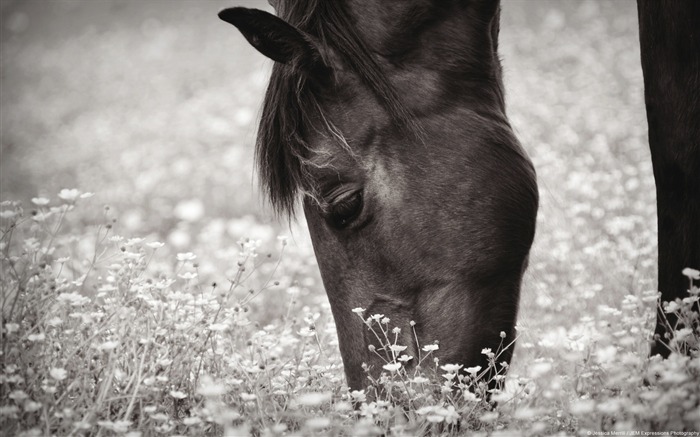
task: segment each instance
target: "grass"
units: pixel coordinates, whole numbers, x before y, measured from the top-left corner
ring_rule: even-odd
[[[419,357],[407,357],[389,318],[354,309],[383,346],[372,350],[385,360],[384,373],[367,392],[344,389],[334,325],[326,310],[303,305],[298,287],[283,288],[275,278],[290,270],[287,239],[281,237],[274,257],[259,256],[259,241],[238,241],[235,268],[222,283],[205,282],[199,268],[208,261],[191,252],[172,254],[162,242],[117,236],[107,208],[101,222],[93,226],[73,226],[82,209],[89,209],[91,193],[62,189],[57,199],[33,198],[34,210],[26,211],[17,202],[3,202],[0,246],[3,281],[2,403],[0,413],[3,428],[12,435],[126,434],[321,435],[458,435],[467,430],[488,433],[517,431],[526,435],[595,431],[683,431],[700,427],[700,374],[698,306],[700,272],[687,268],[690,296],[667,305],[664,312],[676,312],[684,323],[668,346],[675,351],[668,360],[646,358],[656,292],[625,296],[619,308],[600,305],[595,315],[581,317],[565,336],[541,339],[538,348],[557,350],[556,359],[548,353],[522,366],[526,375],[504,374],[509,366],[499,362],[499,353],[513,343],[504,337],[499,351],[483,350],[490,362],[487,369],[442,363],[430,356],[440,345],[422,345]],[[268,324],[260,324],[264,296],[286,302]],[[405,367],[410,360],[418,366]]]
[[[318,435],[480,435],[585,435],[589,432],[700,430],[698,355],[674,354],[665,362],[647,359],[655,307],[656,245],[653,179],[647,143],[634,2],[511,2],[504,5],[500,50],[504,59],[509,117],[538,170],[542,202],[537,235],[523,291],[515,354],[501,389],[490,394],[486,379],[503,373],[494,350],[491,369],[466,369],[432,361],[429,345],[421,345],[422,374],[406,367],[390,321],[357,311],[382,340],[386,368],[375,393],[346,391],[335,330],[302,218],[289,230],[259,207],[251,163],[254,122],[269,66],[233,30],[217,21],[214,13],[231,2],[181,2],[176,9],[161,2],[98,2],[75,9],[72,2],[25,2],[2,9],[1,194],[2,384],[0,391],[0,426],[9,435],[133,434]],[[697,321],[688,320],[672,345],[675,350],[697,349]],[[688,269],[690,296],[666,309],[682,313],[698,302],[697,273]]]

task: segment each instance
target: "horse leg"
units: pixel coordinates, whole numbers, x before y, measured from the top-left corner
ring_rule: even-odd
[[[680,274],[684,267],[700,268],[700,2],[693,0],[638,0],[642,70],[644,75],[645,99],[649,131],[649,140],[656,187],[658,223],[658,255],[659,259],[658,284],[662,301],[672,301],[687,295],[687,280]],[[650,353],[667,357],[670,352],[665,345],[673,332],[669,332],[663,319],[667,318],[672,331],[677,319],[671,314],[665,315],[659,310],[655,332],[655,342]]]

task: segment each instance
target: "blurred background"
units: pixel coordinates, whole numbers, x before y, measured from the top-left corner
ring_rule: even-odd
[[[197,251],[214,258],[244,236],[272,242],[277,234],[290,232],[285,222],[278,222],[259,194],[252,161],[256,123],[271,63],[250,47],[235,29],[216,18],[218,10],[235,4],[268,9],[267,1],[213,0],[49,0],[1,1],[0,92],[1,199],[26,202],[37,194],[51,198],[63,187],[96,193],[93,204],[109,204],[124,236],[149,236],[166,242],[178,251]],[[539,175],[542,202],[538,232],[522,301],[521,326],[531,329],[533,340],[554,335],[599,302],[615,305],[624,296],[654,287],[656,258],[654,192],[646,129],[635,2],[630,0],[503,0],[500,50],[504,65],[509,116],[519,138],[532,157]],[[315,266],[301,216],[290,231],[299,249],[289,262],[303,265],[306,278],[285,278],[306,283],[311,293],[323,297]],[[85,225],[94,224],[101,213],[97,207],[94,213],[81,213]]]
[[[230,1],[29,1],[3,2],[2,60],[2,197],[25,198],[39,194],[53,195],[59,187],[79,187],[83,190],[98,192],[100,200],[117,208],[128,230],[168,230],[178,223],[177,206],[190,202],[190,214],[202,217],[233,217],[245,212],[257,215],[260,209],[253,179],[252,152],[256,118],[270,65],[262,56],[257,56],[230,26],[220,21],[215,14]],[[267,2],[248,2],[249,6],[267,6]]]

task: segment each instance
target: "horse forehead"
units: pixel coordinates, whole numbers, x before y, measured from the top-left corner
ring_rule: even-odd
[[[382,156],[378,154],[370,154],[371,158],[364,163],[365,173],[372,190],[378,201],[387,206],[400,204],[406,187],[406,168],[396,159],[392,160],[386,156]]]
[[[420,114],[439,104],[443,86],[443,79],[438,71],[422,67],[416,67],[414,68],[394,68],[388,72],[391,82],[403,97],[403,103],[415,114]]]
[[[341,144],[344,139],[331,139],[325,138],[315,144],[314,152],[310,161],[310,170],[317,180],[328,179],[337,176],[342,179],[353,180],[362,180],[376,198],[386,204],[394,204],[400,200],[405,189],[408,174],[411,170],[411,159],[407,160],[402,155],[403,151],[394,147],[399,145],[392,142],[374,144],[368,147],[351,146],[352,141]]]

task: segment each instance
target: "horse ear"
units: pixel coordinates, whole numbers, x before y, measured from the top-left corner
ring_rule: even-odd
[[[224,9],[218,14],[219,18],[235,26],[239,30],[252,46],[267,57],[277,62],[288,64],[295,63],[299,65],[307,65],[311,62],[320,62],[319,52],[312,40],[303,32],[276,16],[262,10],[239,7]]]

